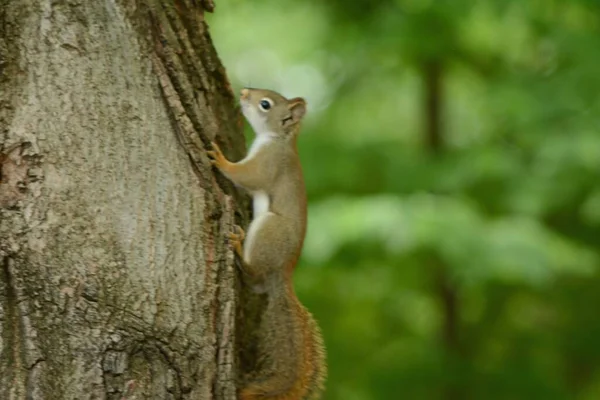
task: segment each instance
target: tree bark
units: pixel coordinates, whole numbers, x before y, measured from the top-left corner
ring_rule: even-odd
[[[204,149],[215,138],[238,159],[244,148],[234,97],[209,36],[203,13],[212,10],[212,2],[188,0],[0,0],[0,149],[9,150],[1,164],[0,209],[0,399],[235,399],[235,344],[236,278],[233,253],[224,236],[235,220],[245,218],[245,212],[236,212],[234,204],[246,204],[232,186],[214,175]]]

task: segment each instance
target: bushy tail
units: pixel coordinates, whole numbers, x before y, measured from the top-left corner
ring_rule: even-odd
[[[252,382],[241,390],[239,400],[318,400],[323,392],[327,371],[325,349],[320,329],[312,316],[304,307],[300,305],[303,322],[302,331],[304,332],[303,345],[298,351],[303,351],[297,370],[296,379],[292,381],[282,380],[280,376],[258,382]]]
[[[309,400],[318,400],[323,392],[327,375],[326,352],[321,331],[313,316],[307,310],[306,312],[308,319],[309,330],[311,339],[312,353],[311,359],[314,360],[314,367],[307,393],[305,394],[304,399]]]

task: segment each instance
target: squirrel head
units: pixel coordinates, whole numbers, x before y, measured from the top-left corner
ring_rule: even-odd
[[[243,114],[254,130],[257,135],[264,134],[274,135],[283,137],[294,136],[299,132],[300,123],[306,112],[306,101],[300,97],[288,99],[273,91],[261,89],[247,88],[243,88],[241,92],[240,100]]]

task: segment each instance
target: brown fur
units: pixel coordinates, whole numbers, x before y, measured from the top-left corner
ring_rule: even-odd
[[[280,299],[288,304],[282,308],[280,304],[270,310],[268,306],[265,316],[264,329],[260,330],[266,332],[265,339],[259,344],[259,351],[262,356],[260,373],[258,378],[252,381],[240,391],[240,400],[257,400],[261,399],[284,400],[318,399],[322,390],[325,376],[325,354],[320,332],[312,316],[297,299],[292,289],[288,288],[285,295]],[[281,313],[282,309],[288,313]]]
[[[268,304],[261,319],[258,370],[240,391],[240,400],[314,400],[319,398],[323,388],[326,375],[325,352],[320,331],[313,317],[299,301],[293,289],[292,275],[301,252],[306,232],[306,193],[296,143],[300,122],[306,111],[306,103],[302,98],[287,99],[272,91],[253,89],[243,89],[241,99],[243,112],[258,135],[248,156],[239,162],[233,163],[226,159],[217,145],[213,143],[213,151],[207,152],[213,162],[229,179],[251,191],[255,196],[255,202],[266,201],[268,209],[255,216],[247,235],[241,230],[230,235],[235,250],[243,259],[244,271],[251,279],[257,289],[268,294]],[[256,200],[260,192],[263,200]],[[242,247],[242,240],[247,248]]]

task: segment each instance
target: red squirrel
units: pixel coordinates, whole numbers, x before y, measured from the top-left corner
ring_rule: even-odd
[[[260,370],[239,390],[239,399],[244,400],[269,399],[274,400],[288,400],[317,399],[321,397],[327,372],[325,358],[325,350],[319,327],[311,315],[298,299],[294,291],[292,276],[301,252],[306,233],[307,217],[306,191],[297,146],[297,139],[302,119],[306,112],[306,101],[301,98],[287,99],[278,93],[268,90],[243,88],[240,99],[243,113],[255,132],[256,137],[246,157],[235,164],[227,160],[216,143],[212,143],[213,150],[207,152],[212,162],[227,178],[249,191],[253,198],[253,219],[246,234],[239,226],[229,236],[235,251],[243,261],[243,272],[251,278],[254,290],[267,293],[268,303],[261,320],[258,348]]]

